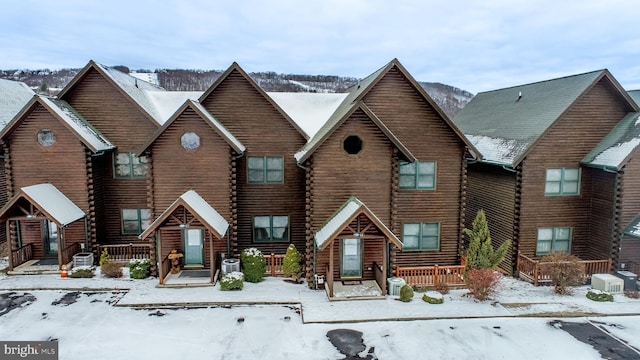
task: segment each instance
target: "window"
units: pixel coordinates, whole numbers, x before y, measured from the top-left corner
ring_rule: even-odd
[[[283,183],[284,177],[284,161],[283,157],[268,157],[248,157],[247,163],[248,171],[248,183]]]
[[[343,142],[343,148],[348,154],[355,155],[361,152],[363,147],[363,142],[361,138],[355,135],[351,135],[346,138]]]
[[[198,149],[200,146],[200,137],[194,132],[185,132],[181,137],[181,145],[184,149],[188,151],[192,151]]]
[[[579,195],[580,175],[580,168],[558,168],[556,169],[546,169],[546,176],[545,195]]]
[[[143,232],[150,224],[150,213],[149,209],[122,209],[121,215],[122,221],[122,234],[133,234],[137,235]]]
[[[400,189],[420,189],[431,190],[435,189],[436,183],[436,162],[431,161],[427,162],[416,161],[412,163],[401,161],[399,169],[399,185]]]
[[[289,242],[289,216],[256,216],[254,219],[254,242]]]
[[[552,251],[561,251],[570,252],[570,247],[572,235],[572,228],[568,227],[557,227],[553,228],[539,228],[538,231],[537,240],[536,255],[541,255],[546,254]]]
[[[37,140],[40,145],[44,147],[50,147],[54,145],[56,141],[56,137],[54,132],[52,130],[48,129],[41,129],[37,134]]]
[[[409,223],[403,225],[403,250],[438,250],[439,246],[440,224],[438,223]]]
[[[148,158],[145,156],[138,157],[131,153],[117,153],[115,156],[115,177],[146,177],[148,172]]]

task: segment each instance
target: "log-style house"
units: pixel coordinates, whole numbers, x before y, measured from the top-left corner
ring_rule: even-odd
[[[95,227],[95,200],[93,182],[93,175],[97,170],[95,166],[114,149],[114,145],[95,129],[66,102],[37,95],[13,119],[0,133],[3,144],[7,195],[13,199],[0,211],[0,220],[10,220],[7,224],[11,256],[10,270],[24,261],[52,258],[57,260],[57,265],[63,265],[70,261],[71,256],[80,250],[79,244],[84,244],[88,250],[95,239],[95,234],[86,232],[85,226]],[[58,194],[86,214],[86,222],[74,223],[72,229],[65,229],[66,243],[62,237],[62,228],[72,224],[58,221],[55,217],[47,216],[48,212],[39,205],[38,198],[25,190],[38,184],[49,184],[50,191],[53,197]],[[23,201],[30,202],[29,206],[19,206]],[[24,252],[29,252],[31,257],[20,253],[21,248]],[[46,198],[47,193],[39,193]],[[33,206],[40,211],[32,211]]]
[[[401,266],[452,265],[459,263],[461,234],[465,210],[465,168],[467,158],[478,154],[457,128],[398,61],[394,59],[347,91],[347,95],[325,124],[296,155],[299,165],[306,170],[307,261],[306,266],[307,281],[312,282],[314,274],[327,280],[329,297],[334,297],[334,284],[349,280],[374,280],[384,293],[386,278]]]
[[[608,259],[612,256],[619,241],[615,240],[614,229],[621,227],[615,224],[622,220],[613,215],[616,174],[616,167],[593,167],[583,160],[628,113],[637,111],[638,107],[607,69],[572,76],[480,93],[455,117],[455,122],[483,155],[483,160],[470,162],[468,166],[467,213],[473,213],[482,208],[486,213],[495,247],[507,240],[512,240],[512,250],[500,267],[510,274],[528,262],[534,261],[552,250],[565,250],[587,260]],[[472,218],[467,217],[466,222],[469,228]],[[624,221],[632,221],[628,215]]]

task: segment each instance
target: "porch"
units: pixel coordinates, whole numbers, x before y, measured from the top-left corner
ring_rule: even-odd
[[[40,257],[36,258],[33,256],[34,252],[34,244],[30,243],[11,252],[11,258],[10,262],[15,266],[6,273],[10,275],[27,275],[50,274],[58,274],[61,272],[60,259],[62,264],[66,266],[66,269],[71,269],[73,264],[73,256],[81,251],[81,246],[77,243],[72,243],[60,252],[59,257]]]
[[[541,284],[546,284],[551,283],[551,278],[546,270],[550,264],[532,259],[518,252],[517,273],[520,278],[524,280],[533,283],[535,287]],[[606,260],[585,260],[579,261],[585,265],[584,281],[585,283],[590,281],[593,274],[607,274],[611,273],[611,266],[612,262],[611,258]]]
[[[128,262],[131,260],[142,260],[147,259],[151,260],[152,246],[148,243],[131,243],[127,244],[121,244],[99,245],[97,247],[98,258],[102,252],[106,250],[107,253],[112,261],[123,262]]]

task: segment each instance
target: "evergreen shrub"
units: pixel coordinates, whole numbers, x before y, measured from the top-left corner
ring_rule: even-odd
[[[244,275],[244,280],[249,281],[247,282],[257,283],[263,280],[265,274],[266,268],[266,263],[263,255],[261,251],[255,248],[249,248],[242,251],[241,258],[242,268]]]
[[[283,271],[284,275],[296,281],[301,277],[302,273],[302,268],[301,264],[302,256],[295,246],[294,244],[290,244],[287,249],[285,256],[283,260]]]
[[[404,302],[408,302],[412,301],[414,295],[414,291],[412,287],[408,285],[403,285],[400,290],[400,301]]]
[[[129,264],[129,273],[130,278],[135,279],[144,279],[148,277],[150,272],[151,263],[147,258],[142,260],[131,260]]]
[[[90,278],[94,277],[94,273],[92,268],[90,267],[74,267],[68,276],[71,278]]]
[[[244,276],[242,272],[235,271],[230,273],[223,275],[220,281],[220,286],[222,291],[239,290],[243,290],[243,284]]]
[[[422,300],[430,304],[442,304],[444,301],[444,297],[439,293],[426,293],[422,296]]]
[[[587,292],[586,297],[591,300],[601,302],[613,302],[613,295],[606,292],[601,291],[597,290],[591,290]]]

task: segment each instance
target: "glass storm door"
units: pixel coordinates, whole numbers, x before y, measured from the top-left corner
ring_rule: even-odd
[[[203,229],[188,229],[183,232],[184,242],[184,265],[203,265]]]
[[[43,242],[44,252],[46,257],[56,256],[58,253],[58,228],[56,224],[48,220],[42,221]]]
[[[355,238],[357,239],[344,239],[342,242],[341,277],[362,277],[362,256],[361,239]]]

